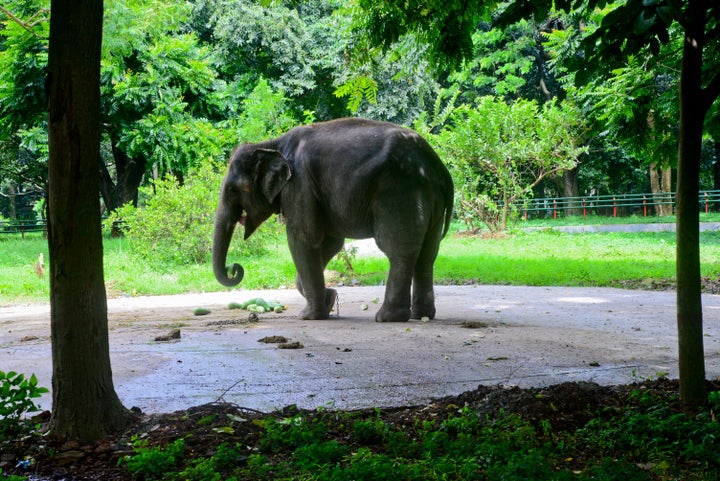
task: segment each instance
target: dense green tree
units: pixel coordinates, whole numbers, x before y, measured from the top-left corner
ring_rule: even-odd
[[[474,105],[463,105],[453,111],[449,118],[449,125],[433,140],[443,157],[451,167],[459,197],[457,213],[471,229],[480,220],[493,232],[505,231],[508,223],[517,218],[517,205],[532,195],[532,189],[546,177],[575,168],[579,156],[587,150],[583,145],[583,125],[571,103],[547,102],[540,106],[534,101],[520,99],[508,103],[493,97],[480,97]]]
[[[5,1],[0,11],[0,177],[11,195],[18,192],[42,191],[46,190],[47,172],[46,108],[44,87],[45,69],[47,62],[47,43],[49,32],[49,1]]]
[[[104,133],[109,146],[109,158],[101,164],[101,190],[106,206],[111,210],[127,202],[137,203],[138,188],[144,176],[151,171],[156,178],[170,172],[180,178],[194,165],[198,165],[202,157],[222,158],[232,141],[232,130],[218,128],[217,122],[235,113],[239,99],[218,76],[214,68],[212,54],[187,27],[192,10],[190,4],[178,2],[115,0],[107,3],[101,91]]]
[[[677,73],[680,69],[678,53],[682,39],[674,29],[671,42],[662,47],[658,55],[653,55],[647,51],[641,51],[639,55],[629,55],[626,64],[591,78],[585,85],[575,86],[575,72],[569,72],[565,65],[572,62],[572,58],[581,54],[573,25],[569,25],[562,30],[555,30],[547,34],[547,45],[552,57],[552,70],[561,80],[568,92],[582,108],[588,118],[592,119],[593,135],[603,137],[608,145],[622,150],[630,160],[634,159],[643,170],[648,173],[649,186],[641,189],[659,195],[658,202],[669,202],[672,188],[671,168],[676,166],[678,111]],[[594,12],[583,26],[587,30],[593,25],[600,24],[607,10]],[[661,204],[656,206],[657,215],[668,215],[672,214],[672,204]]]

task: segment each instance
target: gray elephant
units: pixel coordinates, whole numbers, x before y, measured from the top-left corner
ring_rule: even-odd
[[[237,285],[245,273],[239,264],[225,266],[230,241],[237,223],[243,224],[245,240],[272,214],[282,214],[285,219],[288,243],[297,271],[296,286],[308,303],[299,315],[303,319],[327,319],[336,298],[336,291],[325,287],[324,270],[328,263],[343,247],[345,238],[363,239],[373,237],[390,262],[384,302],[376,316],[377,321],[402,321],[436,316],[433,283],[433,267],[441,240],[448,231],[452,213],[454,189],[450,174],[436,153],[419,134],[394,124],[354,118],[347,118],[297,127],[274,140],[237,146],[230,157],[228,171],[222,185],[215,223],[212,254],[214,273],[220,283],[229,287]]]

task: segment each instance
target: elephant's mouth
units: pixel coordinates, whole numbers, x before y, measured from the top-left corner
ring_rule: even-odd
[[[243,210],[241,215],[238,221],[241,225],[245,226],[246,224],[247,217],[247,213]]]

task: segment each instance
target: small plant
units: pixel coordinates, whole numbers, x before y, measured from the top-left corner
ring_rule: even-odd
[[[338,260],[342,262],[350,275],[354,274],[354,269],[352,264],[355,260],[357,255],[358,250],[358,246],[352,246],[349,248],[344,247],[337,255]]]
[[[3,475],[2,470],[0,467],[0,480],[5,481],[26,481],[28,477],[11,474],[9,475]]]
[[[32,424],[23,418],[24,414],[39,411],[40,407],[33,401],[49,391],[46,387],[39,387],[37,378],[34,374],[27,378],[22,374],[11,371],[6,373],[0,370],[0,441],[6,438],[32,429]]]
[[[122,458],[118,461],[118,465],[125,465],[127,470],[135,477],[145,480],[149,480],[162,479],[166,473],[176,470],[185,455],[185,440],[181,438],[175,441],[164,448],[160,447],[147,447],[147,442],[143,440],[134,442],[136,454]]]

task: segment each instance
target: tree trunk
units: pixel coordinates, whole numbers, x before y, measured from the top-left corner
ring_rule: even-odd
[[[107,318],[107,306],[104,282],[97,167],[100,159],[100,99],[99,84],[103,5],[102,0],[52,0],[47,84],[49,136],[49,235],[53,404],[50,425],[51,434],[60,438],[92,441],[126,425],[131,413],[122,406],[114,390],[110,363]]]
[[[579,199],[579,192],[578,171],[577,167],[572,169],[563,171],[562,175],[563,183],[563,195],[567,197]],[[565,210],[566,216],[579,216],[583,214],[581,202],[578,201],[568,205]]]
[[[100,192],[107,211],[113,211],[129,202],[137,206],[139,188],[146,168],[146,159],[137,159],[129,157],[126,152],[117,147],[117,142],[111,138],[112,149],[116,175],[116,181],[114,182],[111,175],[106,166],[102,161],[99,162],[100,176]]]
[[[672,195],[672,168],[669,166],[665,166],[661,168],[661,182],[660,187],[663,194],[663,203],[661,207],[662,216],[669,216],[673,214],[673,204],[671,199]]]
[[[655,201],[654,206],[655,214],[659,216],[667,216],[672,215],[671,191],[672,193],[671,177],[672,170],[669,166],[661,167],[658,171],[658,165],[654,162],[649,165],[649,172],[651,188],[651,192]]]
[[[654,202],[653,203],[653,207],[656,215],[660,216],[664,214],[662,214],[662,206],[658,203],[662,201],[660,194],[661,189],[660,186],[660,178],[659,173],[657,167],[657,163],[653,162],[649,166],[650,187]]]
[[[698,206],[699,184],[699,169],[704,118],[709,106],[701,88],[702,59],[706,4],[704,0],[690,0],[687,11],[688,15],[684,42],[680,86],[680,120],[678,158],[677,203],[677,260],[676,264],[677,290],[677,315],[679,356],[680,398],[684,407],[690,411],[707,402],[704,357],[699,245],[699,211]]]

